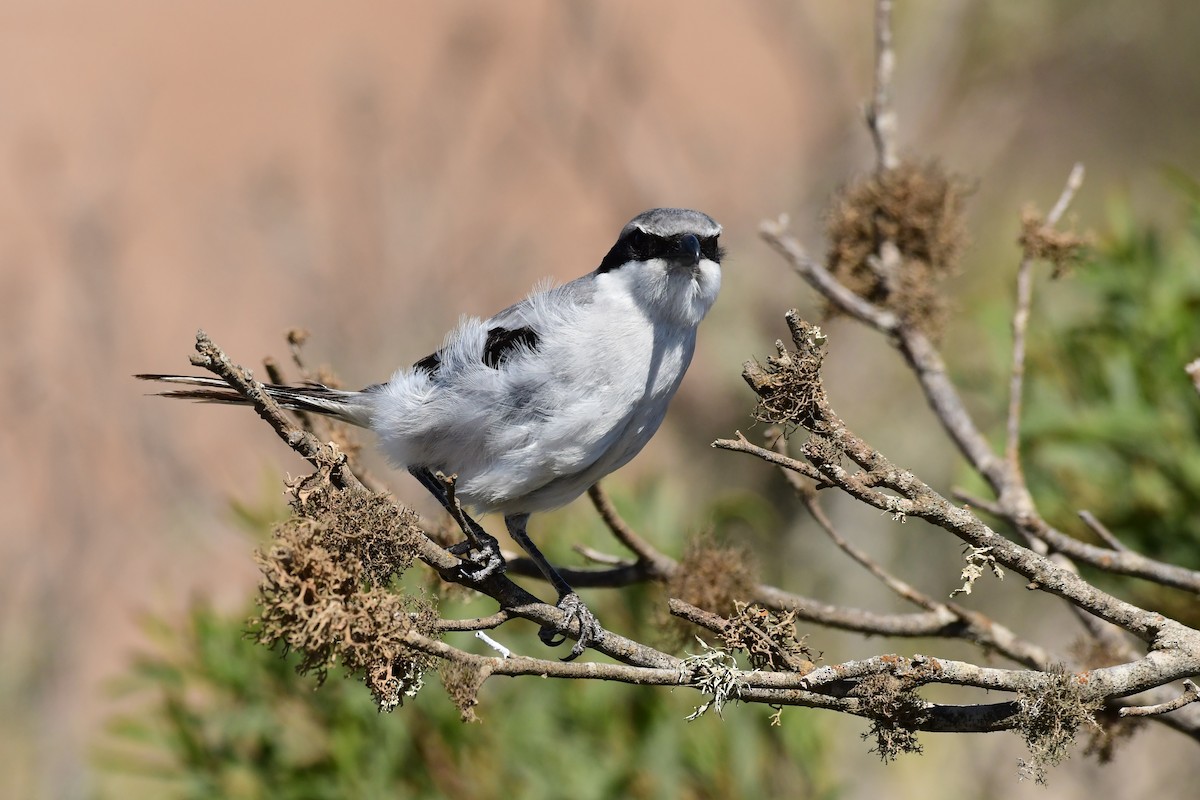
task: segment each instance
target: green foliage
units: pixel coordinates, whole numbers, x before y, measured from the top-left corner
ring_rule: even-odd
[[[562,798],[725,798],[779,796],[834,797],[813,711],[784,710],[780,726],[771,725],[771,708],[727,705],[723,718],[710,714],[690,723],[684,720],[705,698],[696,692],[598,682],[492,678],[481,689],[477,724],[465,724],[433,674],[419,694],[391,713],[381,714],[360,680],[345,678],[340,668],[331,669],[325,684],[297,675],[298,654],[283,656],[246,638],[246,621],[254,612],[225,616],[199,605],[180,623],[150,625],[155,654],[140,659],[122,686],[135,710],[111,725],[100,755],[103,797],[233,798]],[[660,588],[588,591],[588,604],[613,628],[652,641],[662,618],[648,608],[664,604]],[[561,533],[545,541],[565,562],[568,542],[580,542],[611,549],[611,540],[586,506],[547,516],[542,524]],[[619,504],[630,520],[651,535],[688,529],[676,500],[657,490]],[[549,657],[531,624],[515,622],[492,634],[517,652]],[[494,611],[490,601],[451,595],[439,603],[443,613],[466,616]],[[447,635],[453,645],[490,653],[468,633]],[[533,582],[531,588],[545,595],[545,585]]]
[[[1090,263],[1078,269],[1061,290],[1047,293],[1032,319],[1023,438],[1026,472],[1039,507],[1053,523],[1086,535],[1075,516],[1079,509],[1089,509],[1127,544],[1154,557],[1195,568],[1200,567],[1200,530],[1195,499],[1200,497],[1200,401],[1183,366],[1200,355],[1200,191],[1194,181],[1186,186],[1188,225],[1170,236],[1134,223],[1124,206],[1114,206],[1109,226]]]

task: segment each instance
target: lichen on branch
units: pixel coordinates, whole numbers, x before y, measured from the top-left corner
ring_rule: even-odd
[[[260,614],[251,624],[258,642],[300,653],[299,673],[314,673],[322,681],[331,667],[340,663],[348,672],[362,676],[381,710],[391,710],[421,689],[424,675],[434,660],[404,644],[404,637],[412,630],[432,636],[438,617],[430,602],[390,590],[389,584],[411,564],[419,534],[412,511],[398,511],[386,498],[363,490],[334,488],[325,470],[289,484],[294,514],[276,527],[270,543],[255,554],[262,576],[259,587]]]

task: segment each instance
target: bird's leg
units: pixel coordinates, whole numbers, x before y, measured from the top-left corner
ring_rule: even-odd
[[[458,524],[465,536],[465,540],[448,548],[451,553],[461,556],[475,550],[479,555],[469,561],[477,566],[473,569],[463,568],[463,574],[473,580],[482,580],[494,574],[502,574],[507,568],[501,553],[498,541],[484,530],[478,523],[465,513],[453,495],[453,479],[441,479],[427,468],[410,466],[409,471],[438,501]]]
[[[563,627],[557,630],[548,626],[543,627],[539,632],[539,639],[548,646],[556,646],[564,642],[573,621],[578,622],[579,633],[570,653],[563,661],[575,660],[600,635],[602,629],[593,613],[589,610],[575,591],[548,561],[527,535],[526,528],[529,514],[506,515],[505,521],[509,534],[534,562],[558,594],[557,606],[566,616]]]

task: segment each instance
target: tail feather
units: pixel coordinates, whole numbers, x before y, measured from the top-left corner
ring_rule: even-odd
[[[360,427],[370,427],[372,405],[368,399],[368,393],[332,389],[320,384],[310,383],[298,385],[263,384],[265,391],[284,408],[329,416]],[[146,373],[133,375],[137,379],[190,387],[160,392],[159,396],[203,402],[237,405],[249,405],[250,401],[235,391],[224,381],[218,378],[210,377]]]

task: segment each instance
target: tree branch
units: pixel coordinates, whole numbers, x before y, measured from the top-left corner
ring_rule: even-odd
[[[1083,522],[1107,545],[1114,551],[1123,552],[1130,551],[1130,548],[1125,545],[1102,523],[1089,511],[1085,510],[1081,510],[1077,514]]]
[[[1168,713],[1179,709],[1200,699],[1200,688],[1192,680],[1183,680],[1185,691],[1179,697],[1172,701],[1150,706],[1138,706],[1122,708],[1119,713],[1123,717],[1133,717],[1154,716]]]
[[[891,86],[895,67],[895,55],[892,42],[892,0],[877,0],[875,19],[875,77],[874,94],[866,112],[866,120],[875,146],[877,157],[877,168],[879,172],[895,169],[899,163],[895,141],[898,125],[895,111],[892,104]]]
[[[1009,470],[1015,475],[1020,475],[1019,446],[1020,422],[1025,369],[1026,335],[1032,302],[1033,290],[1032,266],[1035,260],[1034,253],[1027,247],[1018,268],[1016,283],[1016,301],[1012,320],[1013,348],[1006,430],[1006,440],[1005,455]],[[1072,169],[1062,193],[1045,221],[1045,226],[1052,227],[1058,223],[1083,181],[1084,169],[1082,163],[1077,163]]]

